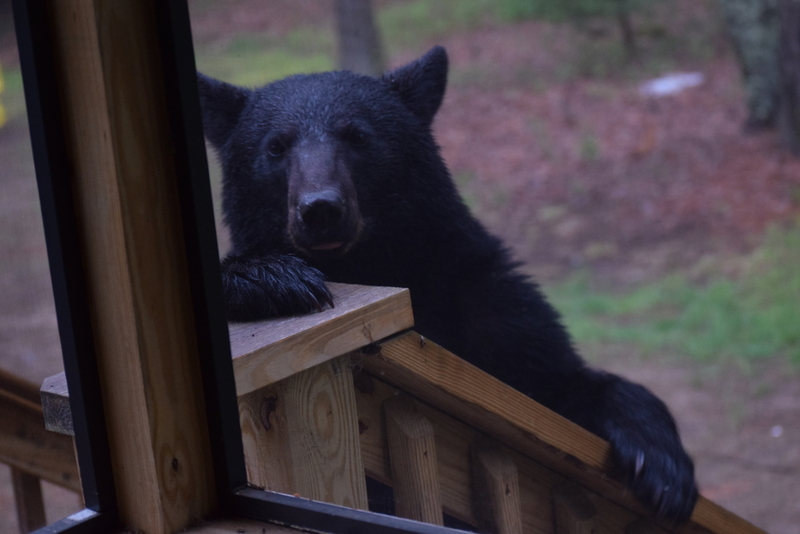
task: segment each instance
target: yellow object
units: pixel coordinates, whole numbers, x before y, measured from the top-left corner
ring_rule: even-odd
[[[0,100],[0,128],[6,123],[7,119],[7,115],[5,109]],[[2,69],[2,65],[0,63],[0,93],[2,93],[4,89],[4,85]]]

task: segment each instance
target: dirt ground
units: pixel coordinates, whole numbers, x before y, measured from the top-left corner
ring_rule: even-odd
[[[487,225],[511,246],[527,270],[545,283],[556,281],[578,267],[587,267],[608,287],[624,287],[678,270],[695,273],[699,264],[705,277],[735,274],[742,254],[752,249],[769,224],[793,221],[800,215],[800,161],[785,154],[774,131],[743,132],[745,113],[738,69],[723,34],[713,41],[708,55],[674,60],[670,70],[703,72],[705,83],[680,94],[656,99],[639,94],[640,77],[627,73],[604,77],[562,76],[559,70],[575,32],[533,21],[500,26],[489,24],[420,44],[418,49],[400,51],[389,60],[396,66],[437,43],[447,47],[452,63],[451,85],[434,127],[444,155],[467,200]],[[700,365],[674,354],[652,355],[646,359],[627,346],[603,346],[584,349],[587,360],[646,385],[667,402],[676,417],[688,449],[695,459],[701,493],[773,534],[800,534],[800,369],[776,360],[746,370],[726,365]],[[60,370],[58,341],[25,123],[15,119],[0,132],[0,365],[36,382]],[[330,14],[325,2],[272,1],[267,14],[258,0],[219,3],[195,1],[195,39],[223,42],[233,32],[246,31],[282,34],[302,23],[324,24]],[[0,532],[14,532],[13,504],[6,470],[0,466]],[[50,521],[78,507],[76,498],[53,490]],[[0,60],[5,66],[14,63],[13,41],[0,40]],[[686,18],[712,2],[680,2]]]

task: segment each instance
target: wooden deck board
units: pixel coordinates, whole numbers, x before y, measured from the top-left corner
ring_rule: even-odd
[[[412,331],[389,337],[412,326],[409,292],[391,288],[370,288],[332,284],[336,308],[306,316],[230,326],[233,359],[240,400],[264,393],[257,391],[351,351],[354,364],[363,460],[368,475],[391,484],[391,477],[379,401],[400,390],[418,399],[420,411],[435,424],[437,449],[447,452],[439,457],[442,500],[445,512],[473,524],[468,473],[461,464],[469,461],[469,445],[486,434],[502,444],[502,449],[519,468],[521,497],[526,501],[551,499],[550,488],[569,479],[580,483],[604,507],[598,521],[613,530],[636,524],[636,516],[647,517],[650,513],[634,500],[623,484],[613,478],[608,443],[558,415]],[[649,530],[696,534],[707,533],[764,534],[760,529],[702,497],[689,524],[676,528],[668,524],[650,525]],[[523,508],[523,522],[537,532],[546,532],[552,522],[550,509],[543,515]],[[255,404],[252,420],[258,423],[260,406]],[[379,348],[358,350],[381,340]]]
[[[80,481],[73,449],[73,441],[70,437],[49,432],[45,428],[42,408],[36,396],[36,387],[21,380],[6,372],[0,371],[0,450],[0,462],[50,482],[74,491],[80,491]]]
[[[248,323],[230,323],[229,332],[238,397],[242,396],[347,353],[412,327],[413,317],[408,289],[362,286],[331,283],[329,287],[333,295],[335,307],[313,314]],[[68,391],[65,377],[63,372],[46,379],[42,387],[42,396],[48,430],[72,435],[72,420],[68,408]]]
[[[349,285],[329,283],[336,307],[315,314],[248,323],[232,323],[229,328],[237,394],[240,396],[276,382],[294,374],[413,326],[413,320],[409,292],[405,289]]]
[[[360,353],[358,358],[366,371],[431,405],[492,436],[526,456],[578,482],[608,499],[640,515],[650,514],[635,500],[623,485],[609,476],[612,471],[608,443],[492,377],[415,332],[409,332],[383,343],[379,352]],[[695,533],[704,532],[765,534],[761,529],[701,496],[689,523],[676,528],[664,523],[663,528],[680,533]]]

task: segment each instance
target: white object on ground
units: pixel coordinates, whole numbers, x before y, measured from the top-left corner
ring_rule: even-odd
[[[658,97],[676,94],[687,88],[701,85],[704,81],[704,75],[700,72],[693,72],[691,73],[675,73],[651,80],[642,84],[639,89],[641,94],[648,96],[653,96]]]

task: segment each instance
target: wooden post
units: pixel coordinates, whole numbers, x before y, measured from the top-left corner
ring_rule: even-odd
[[[470,448],[474,511],[481,531],[493,534],[521,534],[522,528],[521,503],[517,469],[513,461],[500,447],[496,442],[486,439],[473,443]]]
[[[274,385],[268,386],[239,397],[240,422],[249,483],[265,489],[362,509],[368,508],[363,462],[361,455],[352,375],[349,371],[349,357],[345,356],[299,373]]]
[[[350,370],[350,358],[346,355],[290,377],[279,385],[279,395],[283,400],[295,491],[303,497],[366,510],[368,506],[364,469],[360,451],[358,423],[352,374]]]
[[[215,505],[215,489],[200,372],[175,166],[175,140],[170,126],[154,2],[127,0],[60,0],[45,2],[54,49],[59,95],[63,105],[64,138],[71,163],[71,177],[79,223],[80,241],[88,285],[89,316],[93,329],[119,512],[124,527],[150,534],[172,533],[208,515]]]
[[[74,435],[74,430],[70,404],[69,403],[68,390],[64,371],[45,379],[42,384],[40,391],[40,395],[44,419],[44,426],[49,431],[67,435]]]
[[[276,385],[259,389],[238,398],[243,443],[248,483],[267,490],[292,494],[298,492],[294,482],[293,467],[285,408],[285,401],[280,387]]]
[[[597,514],[597,509],[585,490],[573,482],[567,482],[553,489],[553,497],[555,528],[556,534],[593,534],[597,532],[595,521]]]
[[[42,527],[46,525],[46,520],[41,488],[41,482],[39,478],[35,476],[24,472],[14,467],[11,467],[12,482],[14,491],[18,524],[18,528],[21,533],[27,533]]]
[[[664,534],[665,531],[659,528],[648,518],[639,518],[626,525],[624,530],[624,534]]]
[[[42,406],[30,399],[36,399],[36,386],[32,388],[33,395],[17,390],[0,388],[0,462],[27,473],[77,492],[81,492],[81,487],[75,457],[72,438],[50,432],[44,428]]]
[[[432,424],[419,412],[410,397],[398,396],[383,402],[395,501],[395,508],[397,516],[440,525],[443,524],[443,520],[434,433]]]

